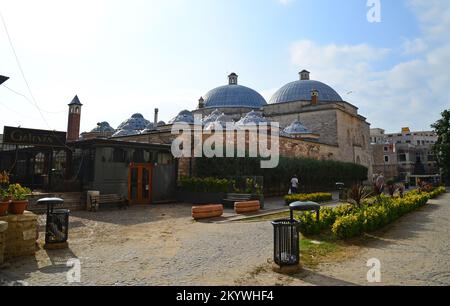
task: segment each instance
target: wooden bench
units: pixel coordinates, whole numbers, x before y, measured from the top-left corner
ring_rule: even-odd
[[[203,206],[198,206],[192,207],[192,218],[196,220],[221,217],[223,215],[224,209],[223,205],[205,205]]]
[[[100,206],[103,206],[109,204],[118,204],[120,209],[126,209],[128,205],[128,200],[123,197],[123,196],[116,194],[102,194],[98,197],[91,197],[91,205],[90,210],[93,211],[99,211]]]
[[[252,195],[250,194],[237,194],[229,193],[228,195],[227,193],[227,198],[223,200],[224,205],[229,208],[233,208],[236,202],[246,202],[251,200],[252,199]]]
[[[237,214],[241,214],[245,213],[258,212],[261,208],[260,202],[258,201],[248,201],[246,202],[236,202],[234,206],[236,215]]]

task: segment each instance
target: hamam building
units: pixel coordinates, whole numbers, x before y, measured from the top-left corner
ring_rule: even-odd
[[[228,76],[228,84],[212,89],[199,99],[197,108],[191,111],[187,110],[182,111],[166,125],[162,122],[158,122],[156,109],[154,122],[145,121],[148,126],[142,125],[138,128],[124,128],[137,125],[127,123],[145,120],[140,114],[136,114],[122,125],[112,137],[122,141],[131,141],[153,143],[169,144],[177,136],[171,135],[171,124],[182,122],[194,124],[194,114],[202,114],[204,126],[219,124],[223,126],[228,122],[232,122],[238,125],[244,125],[248,123],[273,122],[278,122],[281,128],[280,139],[280,155],[288,157],[308,157],[316,159],[327,159],[360,164],[369,168],[369,175],[372,175],[372,158],[370,150],[370,125],[365,118],[359,114],[357,107],[345,101],[333,88],[322,82],[310,79],[310,72],[304,70],[299,73],[299,80],[290,83],[280,88],[272,97],[268,103],[257,91],[239,84],[237,74],[233,73]],[[192,161],[179,160],[179,175],[192,175]]]

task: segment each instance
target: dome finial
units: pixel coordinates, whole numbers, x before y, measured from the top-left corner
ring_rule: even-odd
[[[228,76],[229,80],[229,85],[237,85],[238,83],[238,76],[237,74],[233,72],[234,73],[232,73]]]
[[[299,74],[300,76],[300,80],[310,80],[310,72],[306,70],[302,70]]]

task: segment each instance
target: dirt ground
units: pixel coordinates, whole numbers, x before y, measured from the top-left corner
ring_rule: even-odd
[[[134,207],[126,211],[111,210],[97,213],[75,212],[71,214],[70,249],[61,251],[46,251],[41,248],[34,257],[20,259],[8,264],[0,270],[0,281],[4,284],[55,285],[67,285],[67,260],[74,258],[81,261],[81,283],[75,285],[368,285],[366,276],[369,269],[366,265],[369,258],[377,258],[381,261],[382,285],[450,285],[450,195],[446,194],[423,209],[409,215],[365,241],[364,245],[349,248],[348,257],[321,264],[314,270],[303,270],[299,275],[285,276],[272,272],[270,262],[273,255],[272,228],[270,222],[248,223],[243,222],[217,223],[193,222],[190,217],[190,205],[165,205],[149,207]],[[43,231],[38,243],[43,244]],[[42,217],[40,223],[45,224]]]

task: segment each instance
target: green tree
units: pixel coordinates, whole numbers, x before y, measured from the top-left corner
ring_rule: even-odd
[[[434,124],[432,126],[437,134],[438,136],[438,140],[434,147],[434,150],[438,160],[439,165],[442,171],[443,179],[446,184],[450,184],[450,110],[445,110],[442,114],[442,118],[440,119]]]

